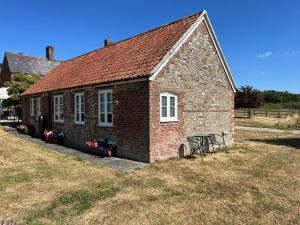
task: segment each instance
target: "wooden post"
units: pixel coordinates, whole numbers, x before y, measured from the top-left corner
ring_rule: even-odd
[[[251,118],[251,110],[249,109],[248,113],[248,117]]]
[[[268,114],[266,110],[266,117],[268,117]]]
[[[280,111],[278,111],[278,118],[280,118]]]

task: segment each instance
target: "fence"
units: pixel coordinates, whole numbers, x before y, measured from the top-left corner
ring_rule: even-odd
[[[283,118],[284,118],[293,114],[297,112],[298,111],[289,110],[281,111],[267,110],[249,109],[239,109],[235,110],[235,117],[238,118],[249,118],[257,116],[264,117]]]

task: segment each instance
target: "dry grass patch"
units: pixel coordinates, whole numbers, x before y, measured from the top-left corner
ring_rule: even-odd
[[[2,160],[11,166],[4,168],[8,180],[15,185],[9,188],[4,186],[2,193],[8,204],[1,209],[8,215],[15,216],[11,219],[24,218],[27,224],[153,224],[300,224],[300,138],[289,134],[278,134],[242,131],[236,131],[236,146],[227,154],[222,152],[207,156],[203,162],[198,157],[194,160],[171,160],[157,163],[128,174],[114,173],[109,170],[98,168],[86,162],[80,162],[62,155],[56,154],[19,140],[16,145],[10,145],[11,149],[20,149],[25,145],[29,145],[27,154],[22,155],[23,160],[13,156],[11,151],[5,150],[0,143],[1,155],[7,155]],[[5,195],[8,191],[13,195],[19,193],[21,189],[23,193],[20,198],[10,198]],[[38,165],[42,161],[49,166],[42,170]],[[12,137],[0,131],[0,137],[11,139]],[[19,210],[14,209],[11,204],[15,204]],[[28,198],[26,206],[22,203]],[[292,139],[292,143],[287,145]]]
[[[280,119],[276,118],[268,117],[253,117],[251,118],[235,118],[235,125],[242,126],[260,127],[263,128],[281,128],[277,126]]]
[[[203,163],[199,160],[172,160],[155,164],[149,167],[125,176],[121,179],[126,182],[122,185],[123,189],[116,197],[100,203],[73,221],[85,224],[199,224],[298,224],[300,217],[299,211],[300,191],[298,187],[300,183],[299,171],[300,167],[300,151],[296,148],[274,145],[264,141],[272,138],[283,139],[294,138],[290,135],[250,132],[237,132],[236,147],[230,151],[230,154],[219,153],[214,156],[207,156]],[[157,179],[159,185],[154,187],[150,184],[152,179]],[[298,142],[300,147],[300,139]]]
[[[0,161],[1,165],[0,182],[0,196],[1,200],[0,211],[3,219],[12,219],[21,221],[27,212],[34,208],[46,205],[57,197],[63,194],[86,186],[96,181],[100,181],[114,174],[111,170],[98,168],[87,162],[80,162],[62,154],[50,151],[44,148],[17,138],[6,133],[0,128]]]
[[[279,122],[276,124],[280,127],[287,128],[295,128],[295,127],[300,125],[300,117],[298,113],[296,113],[294,114],[289,116],[285,118],[279,119]]]

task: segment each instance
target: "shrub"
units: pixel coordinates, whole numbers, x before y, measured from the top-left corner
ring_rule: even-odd
[[[298,113],[296,113],[292,115],[282,119],[280,119],[277,125],[284,128],[293,128],[298,125],[300,125],[300,117]]]

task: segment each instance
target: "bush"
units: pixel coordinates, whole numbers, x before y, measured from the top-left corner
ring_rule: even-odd
[[[287,128],[293,128],[297,126],[298,125],[300,125],[300,117],[298,113],[296,113],[292,115],[282,119],[280,119],[277,125],[280,127]]]
[[[277,104],[273,103],[266,104],[260,108],[263,108],[261,109],[274,110],[279,110],[283,109],[294,110],[300,110],[300,102],[291,102],[287,103],[275,103]]]

